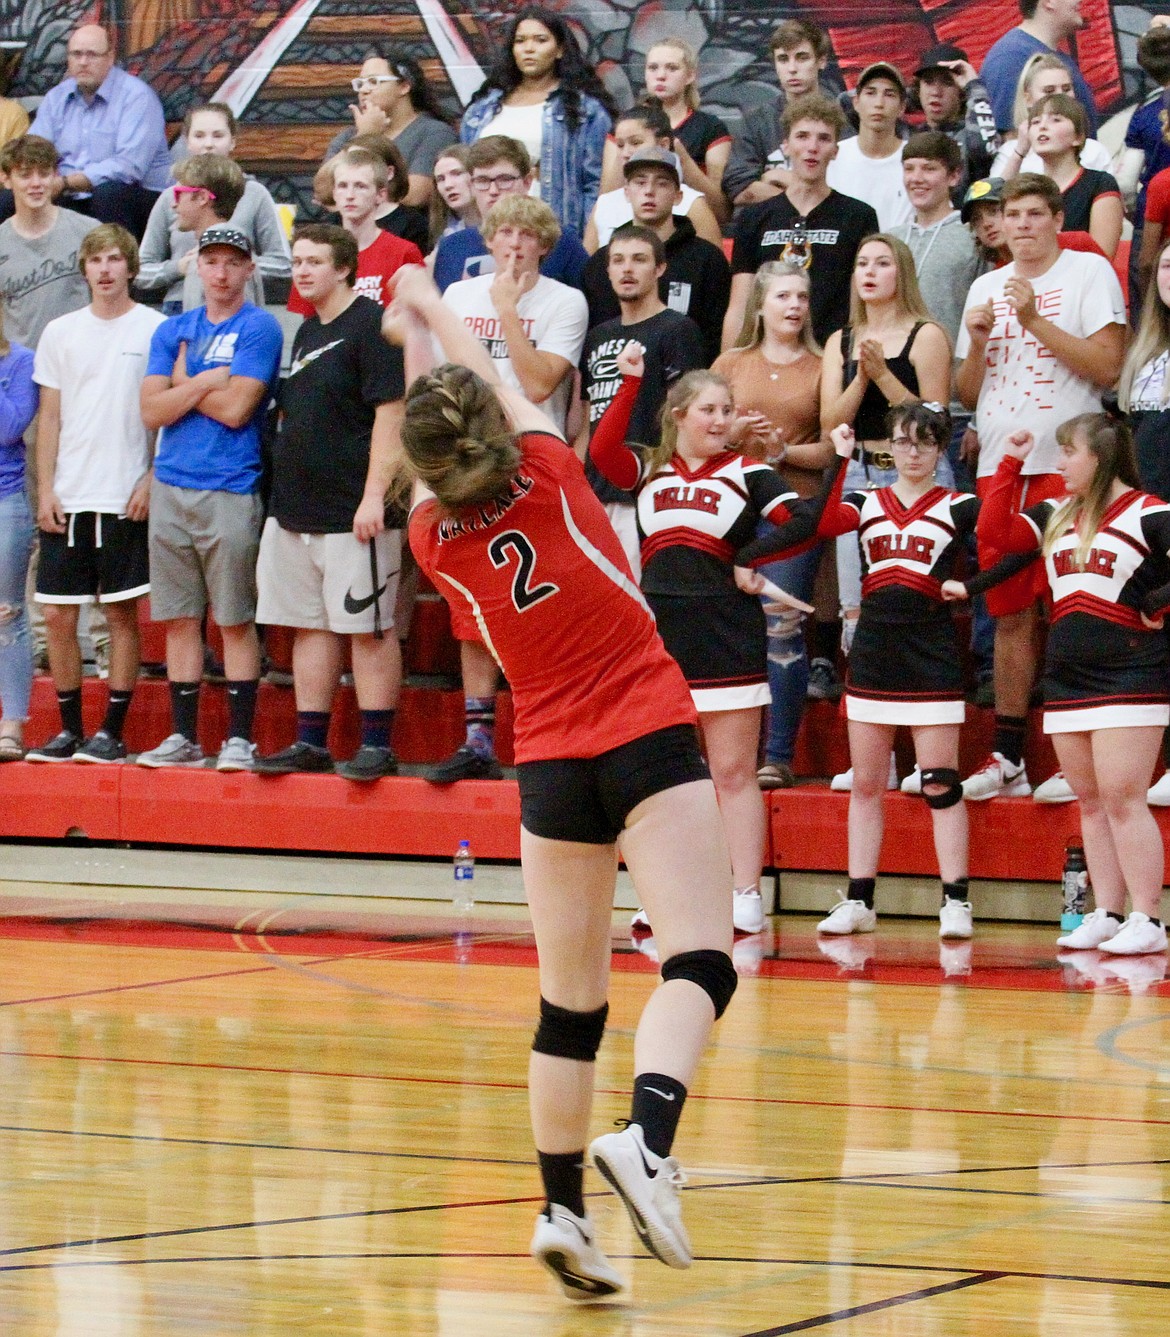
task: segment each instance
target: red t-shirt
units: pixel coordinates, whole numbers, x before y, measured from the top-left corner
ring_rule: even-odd
[[[1145,221],[1160,223],[1165,234],[1167,228],[1167,221],[1170,216],[1170,167],[1157,173],[1151,179],[1146,190]]]
[[[366,296],[386,307],[390,300],[389,279],[404,264],[423,264],[423,255],[415,244],[385,231],[379,231],[378,237],[367,247],[359,252],[354,292]],[[286,307],[292,313],[307,316],[313,313],[313,307],[301,297],[294,284]]]
[[[697,723],[697,715],[681,670],[662,644],[652,616],[632,576],[620,544],[574,453],[554,435],[530,431],[519,436],[523,460],[505,498],[455,518],[446,515],[433,499],[413,509],[408,536],[419,565],[455,610],[470,607],[484,643],[505,672],[513,694],[516,761],[593,757],[665,726]]]

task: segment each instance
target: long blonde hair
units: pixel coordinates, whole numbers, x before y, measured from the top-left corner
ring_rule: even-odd
[[[1074,560],[1078,569],[1083,571],[1110,500],[1110,492],[1114,481],[1119,480],[1132,489],[1140,486],[1132,435],[1125,423],[1104,413],[1086,413],[1068,420],[1057,429],[1057,442],[1068,447],[1079,434],[1097,461],[1095,472],[1085,495],[1067,498],[1052,514],[1046,526],[1042,546],[1044,557],[1049,556],[1060,538],[1073,526],[1078,532],[1078,542]]]
[[[686,373],[673,385],[667,395],[660,417],[660,442],[645,453],[646,475],[647,479],[667,464],[676,453],[678,440],[678,421],[676,415],[682,416],[698,396],[709,386],[718,386],[727,391],[729,397],[733,398],[731,387],[724,377],[706,369],[696,369]]]
[[[879,233],[866,236],[859,245],[857,253],[868,244],[880,242],[888,247],[894,259],[896,272],[895,302],[900,316],[937,323],[922,298],[912,253],[904,242],[888,234]],[[856,268],[850,286],[850,302],[849,325],[855,331],[866,323],[866,307],[857,289]]]
[[[803,278],[807,288],[811,288],[808,272],[803,266],[789,261],[769,261],[760,266],[754,277],[746,305],[743,324],[734,346],[745,350],[758,348],[764,340],[763,304],[772,283],[784,278]],[[820,357],[823,352],[813,336],[811,324],[811,309],[806,314],[799,335],[799,341],[806,351],[815,356]]]
[[[651,51],[659,47],[667,47],[678,51],[688,72],[692,75],[697,75],[698,67],[697,53],[690,43],[678,36],[667,36],[653,42],[646,52],[647,59]],[[684,99],[691,112],[700,108],[700,96],[696,79],[692,79],[686,86],[684,92]]]
[[[1119,380],[1118,399],[1121,408],[1128,413],[1131,407],[1134,382],[1139,372],[1151,361],[1170,350],[1170,311],[1158,290],[1157,270],[1162,258],[1170,247],[1170,238],[1166,238],[1160,248],[1143,303],[1137,333],[1128,351]],[[1164,378],[1161,403],[1164,407],[1170,399],[1170,374]]]
[[[1042,71],[1048,69],[1057,69],[1069,76],[1069,68],[1059,56],[1049,53],[1037,53],[1028,59],[1022,69],[1017,85],[1012,114],[1012,126],[1018,126],[1029,117],[1032,99],[1029,98],[1028,91],[1033,78]]]

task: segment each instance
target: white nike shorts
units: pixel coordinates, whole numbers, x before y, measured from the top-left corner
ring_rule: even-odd
[[[394,624],[394,610],[401,564],[402,530],[385,530],[369,543],[359,542],[351,532],[334,534],[301,534],[285,530],[270,516],[262,531],[257,568],[258,598],[256,621],[260,624],[329,631],[346,635],[372,634],[379,628],[388,633]]]

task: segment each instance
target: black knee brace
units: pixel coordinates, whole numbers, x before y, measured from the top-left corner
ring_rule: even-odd
[[[694,983],[708,994],[714,1006],[717,1019],[723,1015],[737,987],[738,979],[730,957],[725,952],[709,949],[704,949],[677,954],[662,964],[661,973],[663,980],[684,979]]]
[[[540,1021],[535,1034],[532,1047],[533,1051],[554,1057],[586,1062],[594,1062],[602,1039],[608,1013],[608,1002],[594,1012],[577,1012],[560,1007],[540,997]]]
[[[922,796],[927,805],[933,809],[946,809],[954,806],[963,800],[963,792],[958,770],[948,767],[929,768],[921,772]],[[943,792],[931,794],[926,792],[927,785],[937,785],[946,786]]]

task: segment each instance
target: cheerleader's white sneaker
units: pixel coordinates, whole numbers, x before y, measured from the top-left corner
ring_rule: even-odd
[[[1160,924],[1156,924],[1142,912],[1133,911],[1115,935],[1098,945],[1101,952],[1117,955],[1133,956],[1166,951],[1168,944],[1166,929]]]

